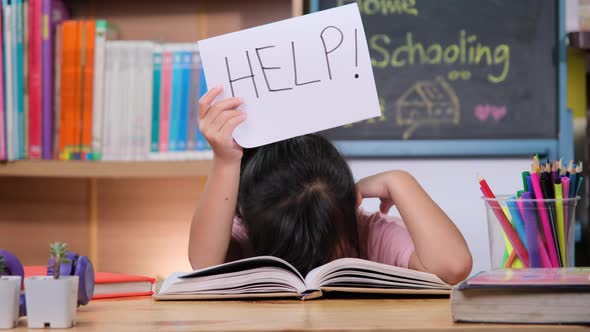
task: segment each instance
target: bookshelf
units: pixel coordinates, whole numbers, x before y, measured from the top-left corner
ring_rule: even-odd
[[[203,190],[211,160],[187,161],[132,161],[128,162],[48,161],[23,160],[9,163],[0,163],[0,232],[2,239],[1,247],[14,252],[25,265],[47,265],[47,246],[50,241],[60,240],[68,242],[72,250],[90,257],[97,270],[164,277],[172,272],[190,269],[187,256],[188,234],[193,211]],[[158,42],[194,42],[201,39],[289,18],[303,13],[304,0],[166,0],[123,1],[117,0],[63,0],[73,18],[102,18],[116,25],[120,40],[150,40]]]
[[[54,160],[48,161],[24,160],[4,164],[0,164],[0,176],[8,176],[42,178],[52,177],[59,178],[143,178],[166,177],[183,177],[206,176],[212,160],[184,161],[144,161],[122,162],[99,162],[77,161],[60,161]]]

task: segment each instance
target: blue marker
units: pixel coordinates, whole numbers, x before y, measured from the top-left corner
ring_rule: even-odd
[[[515,197],[510,198],[512,199],[506,201],[510,214],[512,218],[512,223],[519,237],[525,246],[527,246],[527,242],[525,230],[524,223],[521,216]]]

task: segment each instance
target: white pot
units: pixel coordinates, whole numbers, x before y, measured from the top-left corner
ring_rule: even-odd
[[[2,276],[0,279],[0,329],[10,329],[15,327],[18,325],[19,315],[19,303],[21,283],[21,276]]]
[[[69,328],[74,326],[77,306],[79,276],[63,276],[56,280],[51,276],[37,276],[25,278],[25,290],[28,328],[42,328],[46,327],[55,328]]]

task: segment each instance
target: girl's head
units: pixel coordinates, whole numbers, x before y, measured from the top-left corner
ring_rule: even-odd
[[[346,162],[330,142],[318,135],[306,135],[252,149],[244,149],[237,206],[239,215],[245,224],[256,255],[269,255],[279,257],[289,262],[303,274],[333,258],[358,255],[358,239],[356,225],[356,204],[357,198],[353,176]]]

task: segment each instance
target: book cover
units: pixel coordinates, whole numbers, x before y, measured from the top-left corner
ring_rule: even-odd
[[[116,298],[138,296],[149,296],[153,294],[153,287],[155,283],[155,278],[144,276],[117,273],[101,272],[97,271],[94,278],[95,282],[94,294],[92,300],[111,298]],[[40,276],[47,275],[47,266],[24,266],[25,277],[34,276]]]
[[[41,101],[42,85],[41,62],[42,58],[41,53],[42,37],[41,33],[42,19],[42,11],[41,0],[29,0],[29,29],[28,34],[29,56],[28,60],[29,68],[28,87],[29,85],[29,98],[28,102],[29,108],[28,126],[29,130],[29,159],[41,159],[42,155],[42,118]]]
[[[41,55],[42,89],[41,93],[42,111],[42,155],[43,159],[52,159],[54,152],[54,93],[54,77],[55,75],[54,68],[55,58],[54,60],[55,53],[54,49],[56,26],[68,17],[67,12],[63,4],[60,0],[40,0],[42,5],[42,35]],[[59,145],[58,141],[55,145]]]
[[[96,21],[92,20],[83,21],[82,40],[81,47],[82,51],[81,58],[81,65],[82,71],[81,80],[81,111],[80,146],[79,151],[81,160],[91,160],[92,133],[93,127],[92,123],[93,117],[93,101],[95,61],[94,57],[95,53],[96,25]]]
[[[173,52],[170,46],[164,46],[163,53],[162,75],[161,92],[160,114],[159,143],[159,152],[167,152],[169,148],[170,116],[171,93],[172,85],[172,74]]]
[[[12,0],[10,5],[11,9],[10,23],[11,27],[10,34],[11,32],[10,44],[5,44],[6,46],[10,45],[11,61],[11,68],[10,75],[11,73],[12,117],[12,141],[13,155],[15,160],[20,159],[20,150],[19,143],[20,145],[19,122],[19,100],[20,86],[18,80],[19,78],[18,39],[19,6],[19,0]]]
[[[199,93],[200,85],[199,87],[200,69],[201,65],[200,62],[200,58],[197,44],[193,44],[191,55],[192,57],[190,79],[189,96],[188,124],[187,129],[187,151],[197,151],[197,141],[198,121],[198,107]]]
[[[180,107],[179,122],[177,134],[177,151],[187,151],[187,130],[189,118],[190,97],[191,97],[190,89],[191,85],[192,58],[192,51],[188,50],[191,46],[186,44],[181,52],[181,81],[180,90],[181,88],[180,97]]]
[[[59,159],[59,155],[60,147],[59,149],[61,126],[61,83],[62,61],[62,38],[62,25],[57,25],[55,32],[55,50],[56,50],[54,58],[54,84],[52,94],[53,92],[53,107],[52,105],[53,112],[52,116],[53,132],[51,136],[52,137],[51,152],[53,159]]]
[[[153,58],[155,45],[151,42],[142,42],[138,54],[139,58],[138,61],[139,65],[138,70],[138,88],[136,96],[138,105],[137,111],[136,144],[136,159],[141,160],[145,160],[150,152],[152,128],[153,105],[152,107],[154,80],[153,82],[154,66]]]
[[[159,141],[159,129],[160,123],[159,118],[160,114],[161,92],[162,59],[162,46],[156,45],[154,49],[153,58],[153,74],[152,107],[151,136],[150,145],[150,152],[154,153],[158,153]]]
[[[506,323],[565,324],[590,323],[590,291],[590,268],[554,268],[550,269],[532,268],[523,269],[501,269],[481,272],[469,278],[453,288],[451,294],[451,313],[454,321],[469,322]]]
[[[173,55],[171,86],[170,114],[169,131],[169,138],[168,147],[169,151],[178,151],[178,135],[180,123],[180,118],[182,98],[182,55],[181,46],[175,45]]]
[[[97,20],[95,30],[94,65],[93,92],[92,109],[92,160],[102,160],[102,145],[101,147],[103,119],[104,106],[105,74],[106,48],[105,50],[109,27],[106,20]]]
[[[6,160],[6,141],[5,134],[6,136],[5,121],[5,116],[4,93],[5,92],[4,85],[4,67],[5,69],[3,52],[4,48],[2,42],[0,42],[0,160]],[[0,39],[3,35],[3,9],[0,5]]]
[[[23,0],[22,7],[22,13],[23,53],[23,82],[22,86],[23,104],[23,159],[29,159],[29,133],[30,129],[29,124],[29,86],[28,82],[29,74],[29,23],[29,0]]]
[[[197,150],[202,151],[206,151],[211,150],[211,148],[209,144],[205,138],[200,131],[197,131]],[[202,65],[201,63],[200,72],[200,82],[199,99],[206,93],[208,89],[207,87],[204,70],[203,69]]]
[[[579,288],[587,287],[590,291],[590,267],[573,267],[571,268],[564,268],[552,269],[536,268],[514,269],[500,269],[487,271],[483,271],[466,280],[458,286],[460,289],[477,288],[528,287],[550,286],[565,287],[570,287],[575,286]]]
[[[15,12],[13,23],[14,31],[13,46],[13,54],[14,70],[13,72],[14,80],[13,84],[14,88],[13,93],[14,97],[15,115],[14,119],[15,141],[15,155],[16,159],[24,159],[25,155],[25,151],[24,147],[25,141],[24,97],[24,68],[23,63],[24,59],[23,48],[23,44],[24,40],[23,35],[23,0],[16,0],[13,4]]]
[[[13,45],[12,41],[13,37],[13,8],[11,0],[2,0],[3,10],[3,33],[4,41],[3,45],[4,59],[4,78],[5,88],[4,92],[5,102],[5,109],[4,107],[5,117],[6,157],[7,160],[15,160],[15,148],[14,121],[15,115],[14,102],[14,91],[13,82],[14,78],[13,71],[14,66],[13,57]]]
[[[80,71],[79,64],[80,55],[79,22],[75,21],[64,21],[62,24],[61,76],[60,91],[60,132],[59,157],[62,161],[71,159],[72,148],[75,143],[75,126],[76,114],[80,110],[79,87],[79,75]]]

